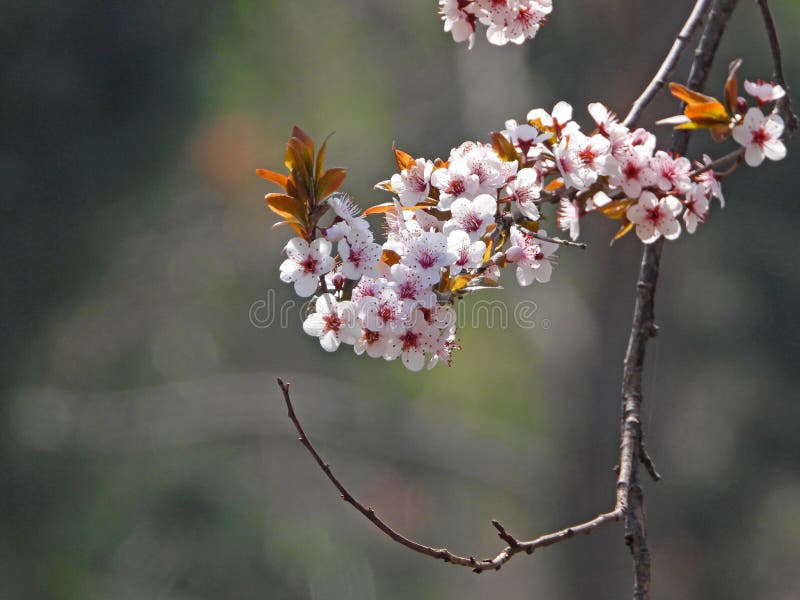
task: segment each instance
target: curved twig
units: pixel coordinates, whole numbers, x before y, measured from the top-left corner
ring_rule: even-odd
[[[618,480],[616,505],[613,510],[599,515],[593,519],[526,541],[520,541],[512,535],[496,520],[492,520],[492,524],[498,531],[498,536],[508,545],[493,557],[480,559],[455,554],[445,548],[431,547],[406,537],[395,530],[379,517],[371,507],[365,505],[352,495],[333,473],[329,464],[323,460],[307,436],[293,408],[290,395],[290,384],[278,378],[277,382],[283,394],[288,415],[299,435],[299,440],[305,447],[329,480],[339,492],[342,499],[352,506],[392,540],[418,553],[452,564],[471,568],[474,572],[479,573],[489,570],[498,570],[514,556],[521,553],[532,554],[535,549],[549,546],[581,534],[590,534],[596,529],[608,523],[621,521],[625,514],[627,498],[627,486]],[[621,479],[623,469],[619,469]],[[626,470],[630,473],[630,464]]]
[[[666,83],[674,69],[684,49],[707,13],[712,0],[698,0],[683,27],[677,36],[668,54],[653,78],[642,93],[635,101],[626,117],[621,123],[630,128],[637,123],[642,113],[654,98],[658,92]]]

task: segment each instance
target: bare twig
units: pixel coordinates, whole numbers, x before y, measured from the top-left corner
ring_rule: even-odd
[[[489,570],[498,570],[515,555],[522,553],[531,554],[538,548],[543,548],[582,534],[589,534],[605,524],[621,521],[625,515],[627,499],[627,486],[618,479],[616,503],[613,510],[599,515],[593,519],[526,541],[519,541],[513,536],[496,520],[492,520],[492,524],[498,531],[498,536],[508,545],[494,557],[480,559],[455,554],[444,548],[436,548],[419,543],[397,532],[378,516],[372,508],[364,505],[351,494],[333,473],[329,464],[324,461],[308,438],[292,406],[289,383],[276,379],[285,400],[288,415],[299,435],[299,440],[305,447],[329,480],[339,492],[342,499],[352,506],[392,540],[418,553],[456,565],[468,567],[477,573]],[[628,463],[620,472],[631,473],[631,467]]]
[[[768,4],[768,0],[756,0],[759,6],[764,22],[769,41],[773,64],[773,75],[775,82],[781,85],[786,92],[786,96],[779,100],[777,104],[780,110],[785,115],[788,129],[793,132],[797,129],[799,121],[797,116],[793,113],[791,105],[791,93],[784,76],[782,64],[782,55],[776,27]]]
[[[533,234],[533,238],[543,241],[554,243],[560,245],[581,249],[585,249],[589,246],[585,243],[571,241],[556,237],[549,237],[542,235],[537,232]]]
[[[639,119],[646,106],[652,101],[658,92],[666,83],[674,69],[684,49],[707,13],[712,0],[698,0],[683,27],[676,37],[668,54],[653,78],[642,93],[633,104],[628,114],[622,122],[626,127],[633,127]]]
[[[740,148],[729,153],[709,163],[690,172],[688,176],[692,177],[701,174],[710,170],[713,170],[730,162],[738,162],[743,159],[746,148],[741,146]]]

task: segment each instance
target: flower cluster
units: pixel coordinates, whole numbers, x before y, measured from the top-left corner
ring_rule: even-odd
[[[533,38],[552,10],[552,0],[439,0],[440,13],[444,22],[444,30],[451,33],[455,42],[469,41],[469,49],[473,47],[478,22],[487,27],[486,35],[489,42],[495,45],[504,45],[508,43],[521,44],[526,40]]]
[[[498,286],[503,267],[513,267],[519,285],[549,282],[558,245],[581,245],[550,237],[540,227],[547,206],[555,206],[556,224],[575,240],[580,234],[580,219],[593,212],[622,222],[614,240],[633,230],[644,243],[679,237],[683,225],[690,234],[705,220],[712,196],[724,203],[717,163],[705,155],[700,163],[656,149],[656,136],[642,128],[631,130],[600,102],[587,107],[594,124],[587,133],[580,128],[568,103],[559,101],[551,110],[532,109],[523,123],[508,119],[502,131],[491,134],[490,143],[467,141],[452,149],[447,160],[414,157],[394,147],[398,171],[375,188],[392,193],[392,200],[363,210],[347,194],[337,191],[345,177],[344,169],[324,169],[325,143],[316,155],[312,139],[296,127],[287,147],[288,176],[260,169],[259,175],[281,186],[286,193],[266,195],[267,204],[298,234],[286,244],[280,276],[300,297],[318,297],[302,328],[319,339],[324,350],[334,351],[342,344],[352,345],[356,354],[389,360],[400,358],[406,367],[415,371],[449,361],[458,347],[454,304],[467,293]],[[672,92],[688,102],[684,116],[665,120],[684,128],[709,127],[717,140],[731,135],[743,148],[723,159],[757,165],[766,157],[775,161],[785,157],[782,117],[762,114],[764,104],[779,100],[784,91],[769,83],[746,84],[760,105],[751,107],[739,96],[729,102],[731,114],[716,100],[673,84]],[[367,217],[382,214],[385,240],[377,242]]]

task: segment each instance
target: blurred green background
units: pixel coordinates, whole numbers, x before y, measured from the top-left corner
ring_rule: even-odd
[[[513,282],[491,299],[536,301],[536,328],[465,328],[454,366],[412,375],[399,364],[355,358],[345,349],[330,357],[300,330],[299,308],[291,311],[288,326],[255,327],[248,318],[253,302],[294,298],[277,276],[286,230],[272,231],[262,195],[274,189],[254,176],[255,167],[279,168],[286,138],[296,122],[318,139],[333,130],[329,162],[351,168],[345,187],[364,205],[386,200],[371,185],[393,173],[391,142],[418,156],[445,156],[451,146],[501,128],[504,120],[567,98],[587,126],[586,103],[600,99],[622,114],[655,70],[692,2],[558,1],[548,27],[523,48],[455,45],[441,29],[433,1],[350,0],[339,2],[148,0],[129,2],[27,0],[0,7],[0,143],[3,356],[0,367],[0,597],[14,599],[234,599],[585,598],[609,600],[628,597],[632,573],[620,526],[513,561],[499,573],[479,576],[417,556],[391,543],[342,502],[296,440],[273,381],[278,374],[294,383],[296,408],[320,450],[352,490],[404,533],[460,553],[489,554],[500,548],[488,519],[499,518],[520,538],[555,529],[607,510],[613,502],[620,378],[641,245],[632,235],[609,249],[614,224],[596,219],[584,226],[589,252],[563,250],[551,284],[520,289]],[[649,347],[645,407],[647,444],[665,479],[646,485],[656,598],[800,598],[800,408],[798,390],[800,274],[796,254],[798,148],[792,144],[786,161],[739,169],[726,184],[727,209],[713,208],[708,227],[667,246],[656,308],[662,333]],[[743,1],[722,44],[708,90],[719,95],[728,61],[743,56],[742,76],[770,78],[769,50],[754,1]],[[784,45],[788,80],[800,89],[800,4],[794,0],[772,1]],[[662,93],[641,124],[675,113],[676,103]],[[692,153],[723,153],[702,134],[693,141]],[[686,79],[686,60],[675,77]],[[671,132],[659,130],[662,147]]]

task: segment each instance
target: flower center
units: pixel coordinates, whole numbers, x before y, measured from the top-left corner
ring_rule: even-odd
[[[763,128],[760,128],[752,132],[752,144],[762,147],[769,139],[769,136],[765,132]]]
[[[330,314],[323,317],[323,321],[325,322],[325,332],[331,331],[338,332],[338,331],[343,323],[341,319],[338,315],[334,314]]]
[[[299,263],[301,268],[306,273],[315,274],[316,272],[318,261],[311,256],[307,256],[303,261]]]

